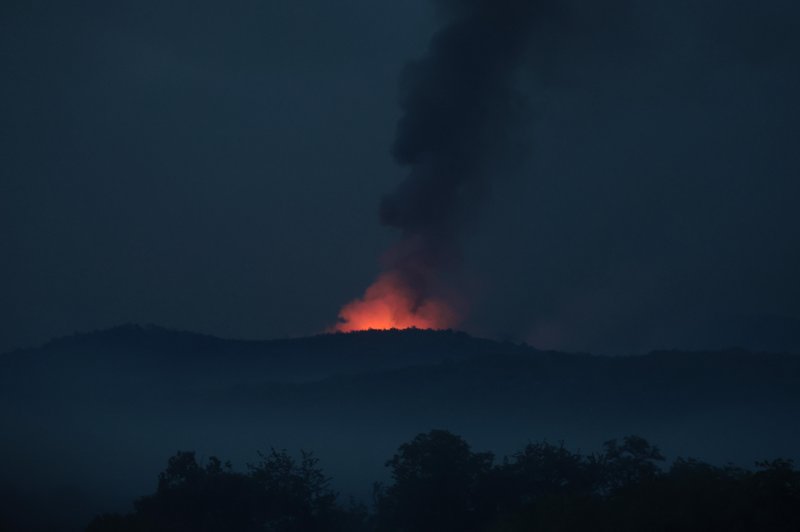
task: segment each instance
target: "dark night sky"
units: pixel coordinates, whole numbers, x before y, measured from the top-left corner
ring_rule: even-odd
[[[429,0],[170,2],[2,2],[0,15],[0,351],[40,343],[54,336],[133,321],[235,337],[261,338],[315,334],[333,323],[340,305],[360,294],[378,271],[378,258],[398,235],[378,222],[378,205],[405,175],[389,155],[399,114],[397,83],[404,63],[422,55],[440,20]],[[791,0],[615,1],[600,8],[590,0],[548,1],[566,7],[567,20],[543,25],[518,82],[532,110],[510,160],[496,162],[489,199],[476,206],[463,240],[464,266],[457,279],[470,305],[467,331],[550,347],[614,352],[702,344],[703,332],[730,318],[777,316],[800,319],[800,125],[800,5]]]

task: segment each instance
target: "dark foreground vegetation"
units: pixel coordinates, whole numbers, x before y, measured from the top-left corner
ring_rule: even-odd
[[[89,532],[273,531],[278,532],[351,531],[655,531],[800,531],[800,474],[789,461],[780,460],[758,463],[755,471],[730,466],[718,467],[690,459],[678,459],[666,468],[659,449],[638,436],[605,443],[602,452],[586,455],[547,443],[531,443],[514,455],[497,462],[491,453],[473,452],[463,438],[446,431],[434,430],[404,443],[387,463],[393,478],[388,486],[375,485],[373,510],[355,503],[342,504],[315,458],[303,452],[298,460],[283,451],[270,451],[241,473],[214,457],[201,465],[192,452],[180,452],[170,458],[166,469],[159,476],[156,492],[136,500],[132,514],[99,516],[87,527]]]

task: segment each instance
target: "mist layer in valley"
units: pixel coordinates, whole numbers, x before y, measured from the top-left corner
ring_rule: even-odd
[[[700,352],[654,352],[643,356],[611,357],[537,350],[526,345],[479,339],[455,331],[371,331],[275,341],[238,341],[144,326],[131,325],[59,339],[37,349],[7,353],[0,358],[0,451],[6,459],[0,482],[5,513],[26,512],[43,504],[52,510],[42,519],[79,529],[99,512],[128,510],[133,497],[153,490],[153,479],[177,450],[196,450],[198,457],[224,456],[240,467],[254,460],[261,449],[311,450],[320,460],[340,494],[368,502],[372,482],[387,480],[386,460],[402,442],[430,429],[446,429],[463,436],[477,449],[509,454],[531,441],[564,441],[573,448],[591,452],[606,440],[635,433],[659,445],[667,457],[692,456],[715,464],[734,463],[749,467],[756,460],[779,457],[800,459],[800,356],[735,350]]]

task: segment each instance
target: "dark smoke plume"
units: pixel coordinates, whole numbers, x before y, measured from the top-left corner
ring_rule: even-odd
[[[402,310],[413,316],[433,298],[443,273],[451,271],[459,262],[458,238],[466,218],[472,216],[488,188],[490,159],[513,133],[520,120],[522,99],[514,90],[515,76],[526,53],[537,20],[544,12],[543,2],[521,0],[449,0],[437,2],[448,22],[434,36],[424,57],[407,65],[400,81],[400,103],[402,112],[392,153],[398,163],[409,168],[409,174],[395,191],[383,198],[380,208],[381,223],[402,230],[402,239],[385,258],[383,279],[390,277],[391,290],[402,291],[410,308]],[[447,326],[453,325],[454,314],[447,310],[448,319],[423,321],[423,325],[444,321]],[[355,317],[344,312],[339,317],[345,322],[354,322]],[[359,306],[358,300],[344,309]],[[371,299],[369,291],[361,303]]]
[[[408,64],[402,76],[400,103],[403,113],[398,125],[393,154],[399,164],[409,167],[410,173],[395,191],[384,198],[380,210],[382,224],[402,229],[404,239],[411,239],[401,249],[396,267],[407,274],[414,285],[427,279],[417,279],[424,271],[430,274],[456,260],[458,232],[464,217],[474,213],[476,205],[486,193],[490,171],[487,165],[493,149],[516,129],[522,99],[513,90],[513,80],[527,48],[541,2],[525,0],[464,0],[441,2],[452,20],[432,38],[428,54],[422,59]]]

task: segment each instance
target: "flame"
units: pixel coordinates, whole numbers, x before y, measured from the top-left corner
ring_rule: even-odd
[[[456,315],[444,301],[436,298],[416,298],[414,292],[396,272],[385,272],[366,291],[363,297],[352,301],[344,306],[339,313],[339,322],[333,329],[334,331],[345,332],[374,329],[382,330],[415,328],[426,329],[444,329],[453,327],[456,323]]]

